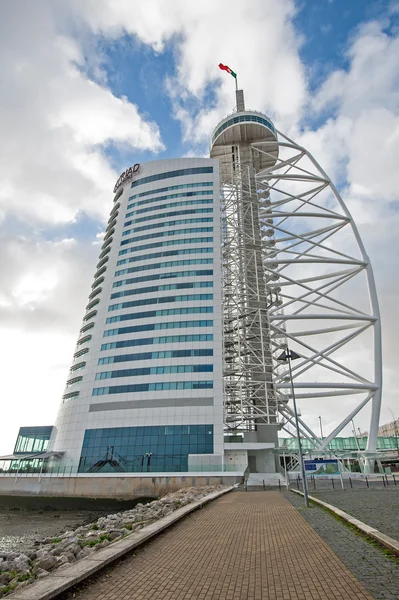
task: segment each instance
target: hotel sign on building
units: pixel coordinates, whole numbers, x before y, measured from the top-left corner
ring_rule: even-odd
[[[132,179],[134,175],[138,173],[140,170],[140,165],[141,164],[137,163],[136,164],[130,167],[122,173],[115,184],[113,192],[116,193],[121,186],[128,181]]]

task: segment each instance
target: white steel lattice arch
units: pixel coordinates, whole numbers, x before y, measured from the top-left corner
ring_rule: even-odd
[[[255,159],[258,154],[271,159],[271,165],[255,174],[260,207],[259,216],[262,233],[264,266],[268,289],[279,301],[270,303],[269,317],[273,362],[273,381],[280,414],[286,427],[293,423],[293,412],[288,403],[291,392],[286,367],[276,360],[286,343],[302,357],[292,365],[296,398],[320,403],[320,415],[326,402],[341,409],[348,405],[347,415],[324,441],[309,427],[304,419],[300,419],[302,435],[313,441],[315,449],[325,450],[331,442],[365,405],[372,403],[367,453],[375,453],[381,401],[382,370],[380,316],[372,267],[351,214],[334,185],[310,153],[283,134],[278,132],[278,156],[276,160],[276,141],[264,141],[251,144]]]

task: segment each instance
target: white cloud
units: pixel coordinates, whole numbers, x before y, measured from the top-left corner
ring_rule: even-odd
[[[0,150],[0,207],[19,218],[39,221],[51,224],[73,221],[81,210],[96,218],[104,218],[108,210],[109,199],[117,174],[110,165],[102,147],[110,142],[156,152],[162,148],[158,126],[140,117],[137,107],[126,99],[115,97],[110,90],[87,78],[83,70],[84,60],[79,42],[58,30],[49,3],[6,2],[1,5],[0,38],[0,67],[2,74],[0,127],[2,132],[2,144]]]
[[[0,452],[11,452],[19,425],[31,425],[50,424],[54,421],[66,378],[89,290],[98,249],[88,244],[82,244],[73,239],[64,239],[58,242],[49,242],[37,237],[27,238],[18,237],[0,239],[0,250],[2,258],[0,265],[0,276],[2,283],[0,302],[0,328],[1,336],[0,359],[2,367],[2,385],[7,427],[2,420]]]
[[[2,427],[1,451],[10,451],[19,425],[54,421],[88,292],[98,249],[89,243],[81,244],[70,238],[51,243],[44,239],[54,235],[53,227],[75,222],[83,211],[91,219],[104,220],[109,212],[113,186],[118,176],[106,155],[105,148],[110,144],[122,145],[130,150],[141,149],[157,152],[162,146],[158,125],[140,116],[138,107],[124,98],[118,98],[102,83],[100,68],[96,70],[97,82],[90,80],[85,59],[87,39],[83,31],[72,35],[71,21],[61,5],[43,0],[36,3],[22,0],[17,3],[7,0],[0,5],[0,68],[2,75],[0,125],[1,136],[0,159],[0,218],[7,233],[0,241],[2,260],[0,266],[2,285],[0,300],[0,322],[3,395],[10,409],[5,432]]]
[[[167,88],[172,97],[176,119],[181,121],[185,138],[189,142],[203,143],[208,141],[210,132],[219,119],[232,111],[235,104],[234,79],[218,69],[218,62],[226,63],[238,74],[240,87],[245,89],[248,107],[264,110],[279,119],[279,124],[286,129],[297,123],[306,99],[306,80],[304,67],[300,60],[298,52],[301,39],[291,23],[296,10],[293,0],[254,0],[248,4],[235,0],[220,0],[216,3],[211,0],[193,3],[181,0],[166,3],[160,0],[145,3],[130,0],[104,1],[99,4],[94,0],[74,0],[74,12],[84,18],[93,31],[106,35],[117,36],[125,32],[135,35],[144,43],[151,45],[156,51],[162,51],[168,41],[174,40],[177,63],[175,75]],[[204,97],[209,85],[217,83],[215,99],[211,106],[204,107]]]

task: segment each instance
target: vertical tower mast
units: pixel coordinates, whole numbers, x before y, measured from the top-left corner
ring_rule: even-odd
[[[212,136],[211,157],[219,159],[221,168],[223,237],[222,247],[224,274],[223,314],[224,320],[224,374],[225,424],[231,430],[246,431],[248,441],[277,441],[277,422],[278,408],[272,380],[272,361],[268,310],[275,299],[268,289],[268,278],[263,265],[266,256],[273,251],[273,240],[266,244],[262,241],[262,230],[271,226],[262,215],[262,207],[268,200],[268,191],[258,193],[255,175],[260,171],[274,164],[277,153],[276,133],[273,124],[261,113],[245,110],[243,90],[236,90],[236,112],[219,123]],[[273,143],[268,157],[253,150],[253,143],[265,141]]]
[[[224,287],[224,390],[225,424],[228,429],[244,433],[244,442],[277,443],[277,430],[280,426],[292,435],[293,412],[289,404],[291,382],[289,373],[277,364],[282,344],[288,342],[301,358],[292,369],[293,382],[306,411],[311,412],[314,402],[333,405],[333,409],[349,411],[341,423],[322,441],[301,417],[300,432],[317,452],[323,453],[331,442],[360,410],[371,402],[371,417],[367,449],[359,456],[366,469],[373,468],[381,401],[382,374],[380,317],[372,267],[350,212],[331,181],[309,152],[275,129],[270,120],[262,113],[246,110],[242,90],[236,90],[237,111],[222,120],[213,131],[210,156],[220,161],[221,180]]]

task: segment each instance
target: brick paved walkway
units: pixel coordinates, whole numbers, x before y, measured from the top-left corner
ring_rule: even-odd
[[[313,530],[292,505],[278,492],[235,492],[227,495],[196,512],[148,544],[134,556],[130,557],[87,588],[76,592],[75,598],[83,600],[301,600],[368,600],[372,598],[321,538]]]

